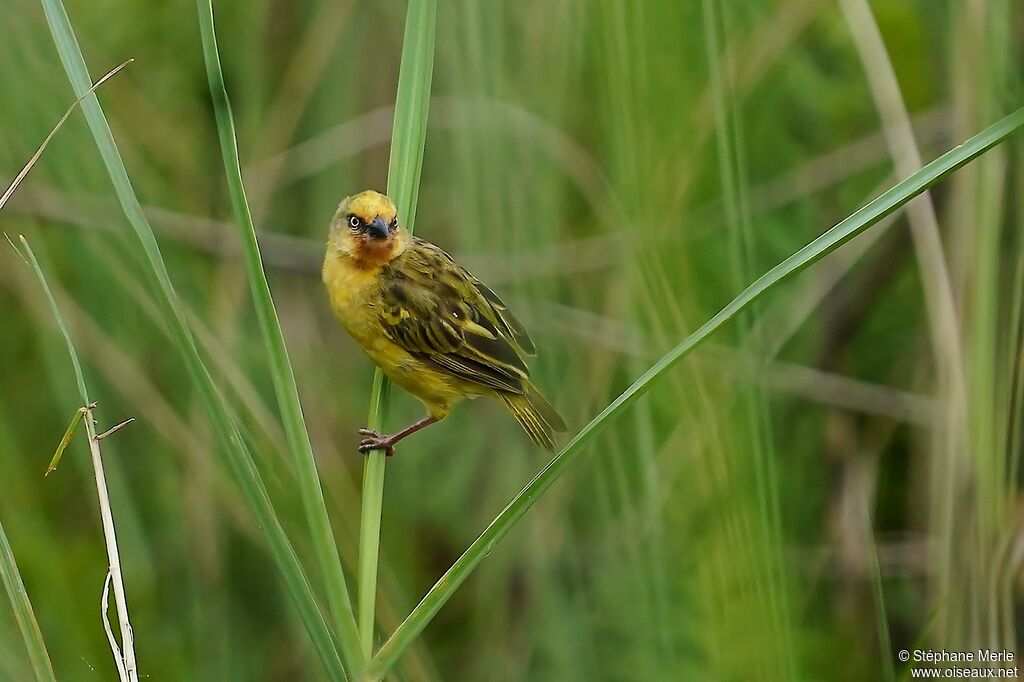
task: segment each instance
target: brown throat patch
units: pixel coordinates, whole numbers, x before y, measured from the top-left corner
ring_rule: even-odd
[[[352,253],[356,266],[362,269],[373,269],[389,261],[396,246],[397,241],[394,235],[389,235],[385,240],[377,240],[364,235],[359,235],[354,238],[355,246]]]

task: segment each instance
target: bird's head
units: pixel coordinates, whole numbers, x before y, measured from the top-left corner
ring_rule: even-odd
[[[388,196],[372,190],[367,190],[345,198],[339,206],[332,220],[327,247],[353,260],[358,267],[373,268],[389,261],[401,253],[407,245],[408,236],[401,228],[395,204]]]

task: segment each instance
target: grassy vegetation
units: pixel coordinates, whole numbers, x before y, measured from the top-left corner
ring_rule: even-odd
[[[674,2],[452,3],[197,3],[135,8],[67,2],[14,0],[11,39],[0,44],[0,175],[14,176],[70,101],[111,64],[135,56],[133,65],[74,115],[0,214],[0,229],[33,241],[104,414],[137,417],[103,452],[142,674],[157,679],[664,680],[898,679],[904,671],[891,652],[903,648],[1016,647],[1022,374],[1020,309],[1024,296],[1021,185],[1020,11],[1008,0],[987,3],[782,0]],[[446,247],[510,302],[538,341],[537,379],[568,418],[575,434],[548,464],[497,406],[474,401],[404,445],[384,480],[384,457],[354,452],[371,395],[371,426],[403,424],[422,408],[386,386],[331,318],[317,273],[327,222],[340,197],[365,187],[387,188],[418,233]],[[97,610],[106,561],[83,447],[73,442],[58,473],[42,480],[46,459],[81,399],[69,390],[66,358],[33,275],[10,252],[0,272],[0,305],[10,330],[0,337],[0,516],[17,565],[0,552],[13,615],[0,614],[0,679],[45,678],[47,651],[58,679],[110,679],[115,673]]]

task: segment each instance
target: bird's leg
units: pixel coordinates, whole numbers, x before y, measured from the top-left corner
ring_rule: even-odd
[[[359,433],[365,437],[358,446],[358,451],[365,454],[374,450],[384,450],[387,456],[393,456],[395,451],[395,444],[406,437],[440,420],[432,416],[428,416],[391,435],[384,435],[376,431],[366,428],[360,429]]]

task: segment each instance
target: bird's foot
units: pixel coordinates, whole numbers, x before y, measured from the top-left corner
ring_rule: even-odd
[[[365,436],[358,446],[358,451],[365,454],[375,450],[383,450],[388,457],[394,456],[395,452],[394,441],[393,436],[386,436],[374,430],[364,428],[359,430],[359,434]]]

